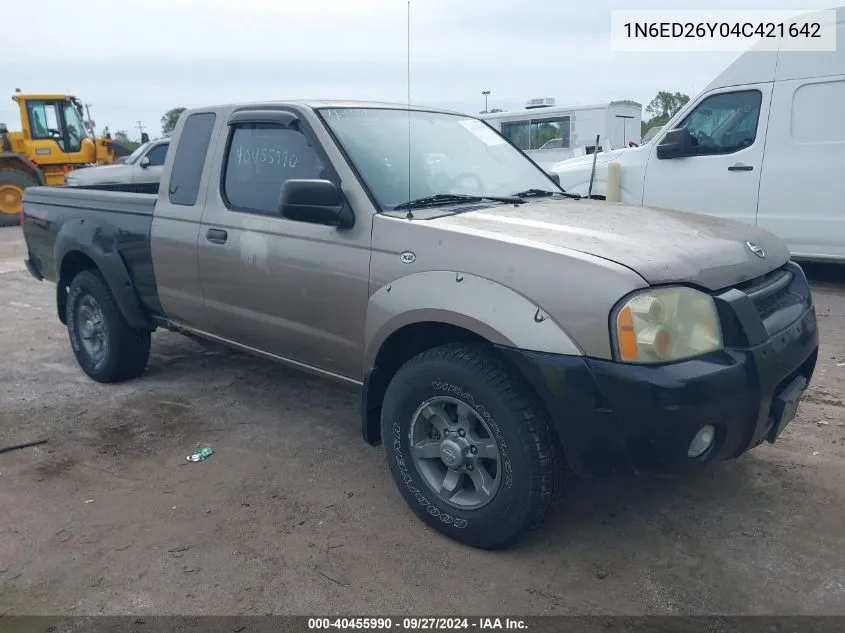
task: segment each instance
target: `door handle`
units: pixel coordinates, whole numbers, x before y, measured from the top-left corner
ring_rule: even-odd
[[[228,236],[226,230],[219,229],[209,228],[206,233],[206,237],[209,242],[217,244],[225,244]]]
[[[753,171],[753,166],[740,163],[738,163],[728,167],[728,171]]]

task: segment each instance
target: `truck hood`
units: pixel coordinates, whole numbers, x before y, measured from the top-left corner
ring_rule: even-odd
[[[124,169],[128,166],[124,164],[112,164],[110,165],[105,165],[89,167],[84,168],[84,172],[78,169],[75,173],[100,173],[122,169]]]
[[[556,199],[539,199],[517,206],[498,206],[432,219],[435,225],[505,240],[513,239],[542,248],[567,249],[607,259],[632,269],[650,284],[689,283],[711,290],[718,290],[765,274],[784,264],[789,258],[789,251],[781,240],[763,229],[734,221],[691,213],[591,200]],[[765,256],[761,257],[752,251],[747,241],[761,248]]]
[[[553,164],[550,168],[553,171],[557,171],[586,166],[591,166],[593,162],[593,154],[580,156],[571,158]],[[622,148],[598,153],[595,159],[597,165],[610,162],[619,158],[621,154],[635,148]]]
[[[131,166],[123,164],[113,164],[111,165],[94,166],[75,170],[69,174],[69,178],[73,181],[77,181],[81,183],[90,184],[98,183],[107,180],[115,179],[115,181],[120,180],[122,172],[128,175],[131,171]]]

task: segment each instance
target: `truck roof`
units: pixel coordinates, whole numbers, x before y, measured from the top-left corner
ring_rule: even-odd
[[[312,109],[329,108],[353,108],[392,109],[433,112],[463,116],[474,116],[461,112],[433,107],[402,103],[348,100],[332,100],[298,99],[296,100],[271,101],[222,104],[199,108],[188,108],[190,112],[221,108],[251,108],[263,106],[268,107],[304,107]]]

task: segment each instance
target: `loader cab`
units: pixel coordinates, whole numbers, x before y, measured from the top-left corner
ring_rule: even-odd
[[[12,98],[19,104],[23,134],[31,140],[31,147],[28,151],[28,158],[34,162],[41,165],[86,163],[95,161],[95,146],[89,129],[90,123],[84,119],[82,105],[76,98],[64,95],[25,95],[17,94]]]

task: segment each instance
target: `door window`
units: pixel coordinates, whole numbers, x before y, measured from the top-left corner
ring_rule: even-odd
[[[56,103],[50,103],[42,101],[30,101],[27,105],[29,112],[31,135],[33,139],[55,139],[63,151],[66,151],[64,139],[62,134],[59,114]]]
[[[167,143],[163,143],[150,150],[146,157],[149,159],[149,166],[163,166],[165,161],[167,151],[169,144]]]
[[[698,155],[731,153],[752,145],[755,141],[762,96],[758,89],[738,92],[720,93],[707,98],[695,107],[692,112],[677,128],[688,128]]]
[[[224,197],[228,206],[234,210],[251,212],[269,215],[279,215],[279,201],[282,184],[288,179],[322,179],[327,177],[321,160],[305,135],[298,131],[267,123],[252,123],[233,127],[227,155],[223,186]]]

